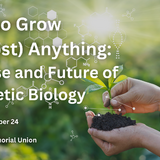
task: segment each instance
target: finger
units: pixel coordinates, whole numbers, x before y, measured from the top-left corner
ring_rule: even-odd
[[[91,127],[92,121],[92,116],[87,116],[87,122],[89,129]]]
[[[117,96],[112,99],[111,100],[111,105],[114,107],[120,107],[121,105],[125,105],[127,103],[131,103],[133,101],[133,97],[134,95],[131,90],[123,94]]]
[[[111,98],[113,98],[119,95],[126,93],[128,90],[128,88],[129,84],[128,86],[129,80],[129,78],[124,81],[115,85],[111,90]],[[107,91],[103,93],[103,102],[105,107],[108,107],[109,106],[111,102],[110,103],[110,98],[108,92]]]
[[[95,115],[95,113],[91,111],[88,111],[91,116],[94,117]]]
[[[88,116],[90,116],[94,117],[95,116],[94,112],[90,111],[86,112],[85,111],[86,117]]]
[[[107,90],[106,92],[104,92],[102,96],[104,107],[107,107],[108,108],[110,104],[110,100],[109,95]]]
[[[95,142],[100,148],[103,148],[104,142],[104,141],[93,136],[91,136],[92,138]]]
[[[126,80],[115,85],[111,90],[111,94],[112,98],[113,98],[118,95],[123,94],[128,91],[128,85],[129,81],[128,83],[129,79],[126,79]]]
[[[109,131],[105,132],[107,131],[101,131],[93,128],[89,128],[88,131],[88,132],[90,135],[102,140],[109,142],[110,142],[110,139],[111,135],[110,137],[111,133]]]
[[[122,105],[118,106],[120,107],[114,107],[114,109],[112,110],[114,110],[116,114],[122,114],[122,115],[126,114],[126,108]]]
[[[101,148],[104,153],[105,153],[107,149],[108,152],[109,148],[109,143],[97,138],[93,136],[91,136],[95,143]]]

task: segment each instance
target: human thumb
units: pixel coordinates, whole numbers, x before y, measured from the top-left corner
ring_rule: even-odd
[[[125,93],[117,96],[112,99],[111,100],[111,105],[114,107],[118,107],[122,105],[124,105],[129,102],[132,102],[133,100],[133,93],[130,91],[129,91]]]

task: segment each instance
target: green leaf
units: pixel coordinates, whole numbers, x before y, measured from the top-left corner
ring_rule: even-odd
[[[108,86],[110,90],[115,84],[114,81],[117,79],[113,77],[113,73],[112,71],[112,75],[108,80]],[[123,65],[119,65],[121,66],[117,66],[119,67],[118,70],[117,75],[116,73],[117,77],[118,77],[123,70]]]
[[[125,75],[120,75],[119,78],[118,76],[114,82],[116,84],[121,82],[127,79],[128,77]]]
[[[108,80],[108,87],[111,89],[113,86],[112,87],[114,79],[112,75]]]
[[[89,94],[89,93],[102,89],[106,89],[104,87],[97,84],[93,84],[95,85],[91,85],[86,88],[85,93],[85,94]]]
[[[101,86],[106,88],[107,89],[106,85],[98,78],[92,78],[89,76],[85,77],[87,78],[82,78],[82,80],[92,83],[97,84]]]
[[[123,70],[123,65],[121,65],[117,67],[119,67],[119,69],[117,73],[117,78]]]

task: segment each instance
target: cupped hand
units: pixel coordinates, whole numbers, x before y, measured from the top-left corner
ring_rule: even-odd
[[[89,110],[86,114],[88,126],[89,127],[88,132],[97,145],[101,148],[104,153],[108,156],[114,155],[119,153],[130,149],[136,147],[142,147],[141,140],[142,139],[138,137],[140,130],[146,125],[140,123],[134,126],[130,126],[122,128],[116,129],[111,130],[113,131],[101,131],[96,129],[90,128],[92,123],[92,118],[94,117],[94,113],[90,111]]]

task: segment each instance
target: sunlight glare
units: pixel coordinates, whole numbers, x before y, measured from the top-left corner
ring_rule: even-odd
[[[88,23],[88,27],[91,32],[93,32],[98,35],[106,35],[112,32],[112,30],[113,32],[115,28],[115,24],[113,18],[114,17],[108,17],[110,16],[103,15],[96,13],[94,13],[94,14],[90,16],[87,22]]]

